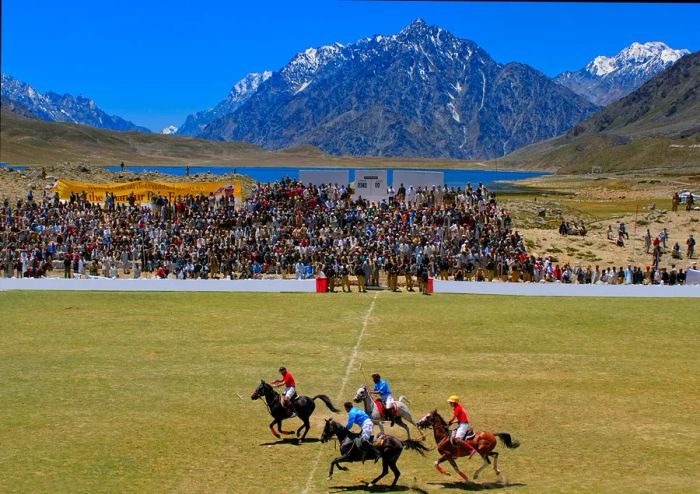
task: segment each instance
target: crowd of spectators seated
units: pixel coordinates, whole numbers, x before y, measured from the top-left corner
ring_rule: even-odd
[[[560,268],[548,259],[530,256],[519,233],[513,230],[510,214],[499,206],[493,193],[482,184],[461,189],[437,187],[415,190],[401,186],[388,200],[376,203],[353,197],[350,190],[341,185],[306,186],[291,179],[256,185],[247,199],[238,204],[232,196],[185,196],[171,201],[163,196],[154,196],[150,204],[119,203],[110,198],[104,203],[90,203],[84,194],[73,194],[68,201],[45,195],[37,202],[32,195],[13,204],[4,199],[0,221],[0,274],[9,277],[46,277],[58,262],[64,277],[85,276],[143,276],[144,272],[159,278],[257,278],[265,276],[307,277],[326,276],[333,291],[336,279],[344,286],[351,275],[371,286],[386,280],[391,289],[398,290],[399,276],[409,291],[415,279],[422,290],[429,275],[443,279],[490,281],[496,279],[515,281],[606,282],[656,282],[665,278],[635,270],[628,276],[627,271]],[[674,274],[676,283],[682,281],[682,271]]]

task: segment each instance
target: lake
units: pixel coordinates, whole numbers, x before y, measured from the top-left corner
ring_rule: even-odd
[[[247,175],[259,182],[275,182],[287,177],[299,179],[299,170],[345,170],[349,171],[350,182],[355,180],[355,169],[366,169],[368,168],[304,167],[225,167],[207,166],[199,167],[191,166],[190,175],[209,173],[216,175],[224,175],[235,173]],[[480,182],[485,184],[489,189],[495,189],[494,185],[495,181],[517,181],[532,177],[547,175],[547,173],[538,172],[482,170],[432,169],[411,169],[395,168],[401,170],[443,172],[446,185],[450,187],[464,187],[467,182],[476,185]],[[130,172],[158,172],[170,175],[185,176],[185,166],[132,166],[125,169]],[[517,186],[498,184],[499,189],[517,190]],[[393,184],[393,169],[387,169],[388,183]],[[120,166],[109,166],[105,169],[115,172],[120,172]]]

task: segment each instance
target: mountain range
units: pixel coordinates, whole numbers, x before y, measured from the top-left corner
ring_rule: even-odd
[[[558,83],[568,88],[599,106],[605,106],[629,94],[650,79],[665,70],[683,56],[691,53],[685,49],[676,50],[671,48],[663,42],[650,42],[642,44],[636,42],[612,57],[598,56],[581,69],[575,72],[563,72],[553,80]]]
[[[279,71],[271,74],[233,111],[211,121],[196,135],[212,140],[243,140],[271,150],[309,144],[335,155],[414,156],[477,159],[501,156],[515,149],[565,132],[597,110],[596,106],[527,65],[517,63],[499,64],[473,41],[459,39],[447,31],[418,19],[397,34],[390,36],[377,35],[348,45],[334,44],[301,52]]]
[[[115,115],[109,115],[98,107],[93,100],[80,96],[73,96],[69,94],[61,95],[51,91],[41,93],[28,84],[20,81],[6,74],[1,75],[0,94],[3,104],[3,108],[14,108],[14,111],[24,114],[29,114],[45,121],[77,123],[97,128],[125,131],[151,132],[147,128],[138,126],[131,122]]]
[[[605,104],[619,99],[674,64],[688,50],[675,50],[660,42],[634,43],[613,57],[599,56],[577,72],[565,72],[552,79],[525,64],[496,62],[473,41],[459,39],[447,31],[418,19],[398,33],[390,36],[377,35],[346,45],[338,43],[302,51],[278,71],[253,72],[234,84],[226,98],[214,107],[189,116],[179,128],[171,124],[160,133],[199,137],[222,141],[245,141],[269,150],[314,146],[331,155],[479,159],[496,158],[561,134],[576,137],[596,128],[598,133],[610,133],[607,121],[586,120]],[[108,115],[86,97],[37,92],[32,86],[2,74],[2,110],[49,121],[77,123],[105,129],[143,131],[147,130],[119,117]],[[677,127],[684,132],[693,115],[686,112],[686,99],[663,111],[676,112]],[[648,133],[670,128],[666,120],[657,128],[644,120],[639,129]],[[622,127],[636,124],[631,114]],[[644,113],[644,107],[633,112]]]

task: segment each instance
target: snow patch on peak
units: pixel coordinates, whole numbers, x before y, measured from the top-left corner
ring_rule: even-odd
[[[243,99],[251,95],[258,89],[259,85],[268,79],[272,75],[272,71],[266,71],[262,72],[256,72],[248,74],[234,85],[229,94],[229,98],[238,101]]]
[[[594,76],[603,77],[615,72],[626,70],[634,70],[639,67],[646,65],[659,65],[659,71],[674,63],[683,56],[691,52],[685,49],[677,50],[671,48],[666,44],[660,41],[643,43],[635,42],[622,50],[616,55],[612,57],[600,56],[597,57],[585,67],[585,71]]]
[[[177,132],[178,128],[174,125],[169,125],[161,130],[161,134],[168,135],[174,134]]]

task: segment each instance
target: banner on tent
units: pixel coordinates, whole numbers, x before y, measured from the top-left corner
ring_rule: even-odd
[[[231,196],[240,201],[242,197],[242,187],[240,181],[220,182],[187,182],[177,183],[154,181],[139,181],[119,183],[88,183],[59,179],[52,191],[58,192],[60,200],[69,200],[71,193],[80,194],[85,193],[89,202],[104,202],[106,193],[114,194],[116,202],[128,202],[132,193],[136,202],[149,202],[153,196],[166,196],[171,202],[182,196],[203,194],[207,196],[211,193],[217,196],[225,195]]]

